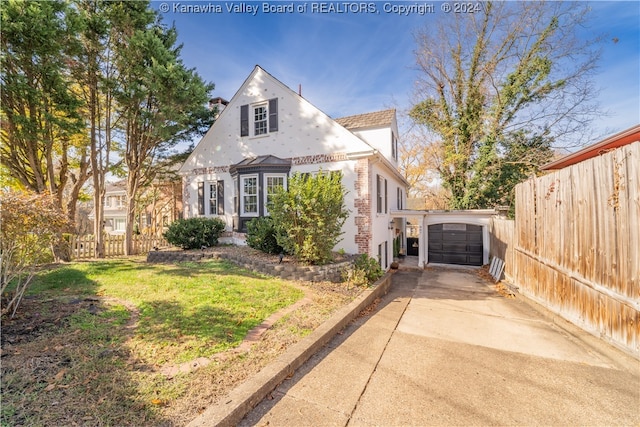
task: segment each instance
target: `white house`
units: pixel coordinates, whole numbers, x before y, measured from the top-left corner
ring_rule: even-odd
[[[393,256],[393,241],[397,236],[404,246],[404,219],[392,217],[391,210],[401,211],[405,208],[408,183],[398,170],[398,133],[395,110],[387,110],[336,119],[330,117],[257,65],[222,111],[214,124],[196,147],[180,170],[183,180],[184,218],[218,216],[226,221],[228,238],[242,244],[247,222],[256,217],[268,215],[266,202],[274,188],[287,185],[288,177],[295,172],[340,171],[347,193],[345,203],[351,213],[343,228],[342,240],[335,249],[343,249],[348,253],[366,253],[380,260],[383,270],[388,268]]]

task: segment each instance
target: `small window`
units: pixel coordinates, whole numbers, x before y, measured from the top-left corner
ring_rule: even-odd
[[[218,210],[218,203],[217,184],[216,182],[212,182],[210,183],[209,184],[209,215],[213,215],[217,214]]]
[[[392,132],[391,139],[391,143],[392,155],[393,159],[397,161],[398,159],[398,139],[394,132]]]
[[[257,136],[269,133],[267,125],[268,116],[267,105],[260,105],[253,108],[254,113],[254,135]]]
[[[377,204],[377,213],[388,213],[387,197],[388,199],[388,189],[387,180],[382,177],[381,175],[377,175],[377,183],[376,187],[377,201],[376,206]]]
[[[114,231],[125,231],[126,229],[126,223],[125,219],[120,218],[116,218],[115,220],[114,218]]]
[[[401,188],[399,186],[397,189],[397,209],[402,210],[403,208],[403,192]]]
[[[265,135],[269,133],[278,131],[278,99],[275,98],[251,105],[247,104],[240,106],[240,137],[251,136],[256,136]],[[250,135],[250,128],[252,130]]]

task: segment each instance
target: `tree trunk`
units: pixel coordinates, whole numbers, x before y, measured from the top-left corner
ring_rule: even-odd
[[[128,175],[127,184],[126,224],[125,239],[125,256],[134,255],[135,249],[133,245],[133,240],[134,226],[136,214],[136,206],[135,201],[138,190],[138,170],[130,170]]]

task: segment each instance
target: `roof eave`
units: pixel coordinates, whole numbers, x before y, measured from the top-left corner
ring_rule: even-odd
[[[542,166],[540,170],[553,170],[560,169],[597,156],[609,150],[638,141],[640,141],[640,124],[633,127],[613,135],[595,144],[586,147],[576,152]]]

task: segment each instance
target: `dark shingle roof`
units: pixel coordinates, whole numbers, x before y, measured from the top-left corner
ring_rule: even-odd
[[[391,124],[395,115],[395,109],[386,110],[368,113],[350,116],[336,119],[336,122],[347,129],[352,130],[364,128],[383,126]]]

